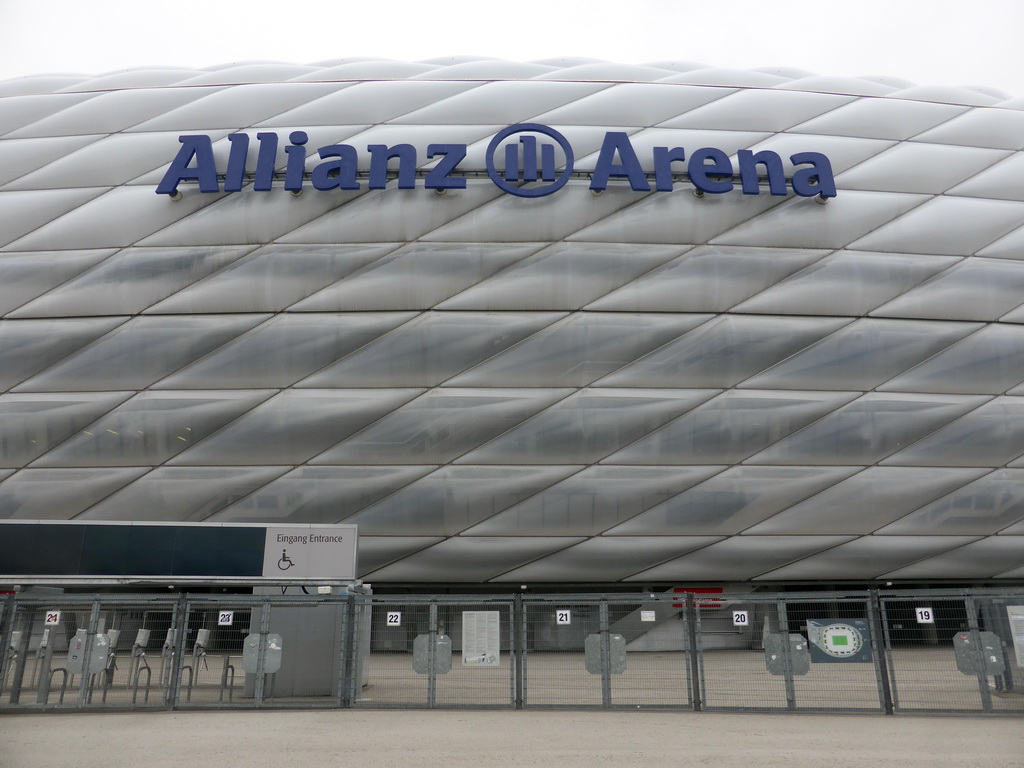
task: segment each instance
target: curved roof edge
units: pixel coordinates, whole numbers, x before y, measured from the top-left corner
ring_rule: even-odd
[[[42,74],[0,81],[0,97],[90,91],[201,85],[228,85],[258,83],[410,79],[423,80],[546,80],[661,83],[796,90],[977,106],[993,106],[1024,110],[1024,100],[984,86],[920,86],[895,78],[875,76],[854,77],[821,75],[786,67],[769,67],[747,70],[712,67],[689,61],[662,61],[646,64],[624,64],[578,57],[551,58],[524,63],[486,57],[452,56],[413,62],[362,57],[343,58],[304,65],[273,61],[233,62],[201,68],[158,66],[122,70],[94,75],[70,74]]]

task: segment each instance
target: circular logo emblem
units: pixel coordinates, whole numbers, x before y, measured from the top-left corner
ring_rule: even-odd
[[[573,171],[574,155],[568,140],[558,131],[540,124],[524,123],[505,128],[493,137],[487,148],[485,158],[488,176],[502,190],[513,195],[523,197],[540,197],[554,193],[567,183]],[[501,143],[514,134],[523,134],[518,144],[505,144],[504,171],[498,172],[494,156]],[[564,166],[560,174],[555,173],[556,164],[555,153],[556,146],[561,149],[564,159]],[[538,141],[538,134],[555,142]],[[532,182],[547,182],[541,186]]]
[[[824,652],[836,658],[846,658],[856,655],[863,646],[863,638],[859,630],[847,624],[835,624],[821,629],[819,646]]]

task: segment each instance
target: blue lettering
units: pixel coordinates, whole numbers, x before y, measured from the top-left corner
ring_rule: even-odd
[[[257,134],[257,139],[260,143],[257,159],[255,178],[253,187],[254,191],[270,191],[272,187],[276,161],[278,142],[278,137],[276,133],[262,132]]]
[[[225,192],[236,192],[241,191],[243,185],[249,142],[249,135],[241,133],[232,134],[227,137],[230,145],[226,178],[224,188]]]
[[[702,148],[691,153],[688,165],[688,173],[691,181],[697,189],[708,193],[719,194],[731,191],[734,186],[732,181],[733,169],[729,158],[724,151],[714,148]],[[719,180],[710,179],[711,174],[717,176]]]
[[[206,135],[183,135],[178,137],[182,146],[156,189],[157,194],[172,195],[176,193],[178,184],[183,181],[192,180],[198,181],[201,192],[219,192],[220,190],[211,139]],[[196,163],[194,168],[189,167],[194,157]]]
[[[815,152],[803,152],[792,155],[790,159],[794,165],[810,164],[811,168],[798,168],[794,170],[792,185],[795,193],[808,198],[820,194],[823,198],[836,197],[837,193],[832,168],[829,160],[825,155]]]
[[[312,183],[314,188],[321,191],[333,189],[354,190],[360,189],[360,185],[356,179],[358,164],[357,154],[355,148],[349,145],[331,145],[319,148],[318,154],[321,159],[336,158],[320,164],[313,168],[311,176]]]
[[[749,150],[742,149],[737,152],[743,194],[755,195],[760,193],[760,185],[757,170],[759,164],[765,167],[769,184],[770,194],[784,196],[788,193],[782,159],[774,152],[766,150],[755,153]]]
[[[305,145],[308,140],[308,135],[303,131],[295,131],[290,134],[289,139],[292,144],[284,149],[287,157],[285,182],[284,189],[291,191],[302,191],[306,154]]]
[[[391,158],[397,158],[399,162],[398,189],[415,189],[416,167],[416,149],[410,144],[399,144],[392,147],[384,145],[369,145],[368,150],[371,154],[369,189],[386,189],[388,163]]]
[[[683,148],[677,147],[670,149],[663,147],[654,147],[653,151],[656,185],[656,191],[673,191],[673,175],[671,163],[675,161],[681,162],[685,160],[685,153]]]
[[[610,177],[628,178],[632,189],[636,191],[650,191],[650,186],[646,179],[646,176],[626,133],[622,132],[607,132],[597,160],[590,185],[591,190],[605,190]],[[613,163],[617,152],[622,163]]]
[[[435,167],[429,171],[424,184],[425,188],[432,189],[461,189],[466,188],[466,179],[462,177],[453,178],[450,174],[454,171],[459,162],[465,158],[467,148],[465,144],[432,144],[427,147],[428,157],[442,156]]]
[[[487,175],[501,190],[524,197],[544,196],[561,188],[572,174],[572,147],[562,134],[538,124],[520,124],[501,131],[492,140],[486,153]],[[654,189],[665,192],[673,190],[677,165],[685,163],[690,182],[701,193],[721,194],[734,190],[736,171],[726,151],[706,146],[689,153],[678,147],[652,147]],[[156,193],[176,196],[180,183],[194,180],[202,193],[221,191],[210,135],[180,135],[178,139],[181,146],[158,185]],[[633,191],[651,192],[651,183],[627,133],[609,130],[604,137],[588,188],[603,192],[611,179],[627,179]],[[399,189],[415,189],[418,172],[416,147],[410,144],[366,146],[369,156],[369,189],[386,189],[389,173],[397,173]],[[789,190],[782,158],[774,151],[737,150],[738,174],[743,195],[758,195],[765,180],[772,196],[786,196]],[[359,155],[352,145],[340,144],[320,147],[317,152],[321,162],[311,168],[312,186],[318,190],[359,190]],[[791,188],[798,196],[827,198],[838,196],[830,159],[818,152],[800,152],[789,157],[794,166]],[[427,144],[427,159],[439,158],[423,172],[425,189],[466,189],[467,177],[456,173],[467,154],[467,144]],[[308,134],[300,129],[290,133],[285,148],[284,189],[301,193],[305,181]],[[271,191],[277,172],[279,136],[273,132],[256,133],[258,145],[253,182],[254,191]],[[227,135],[229,146],[223,191],[240,192],[245,182],[251,137],[243,132]],[[554,139],[556,143],[538,142],[537,135],[520,135],[518,143],[504,146],[506,166],[502,175],[496,171],[493,155],[504,138],[529,131]],[[567,161],[560,175],[556,174],[556,144],[561,147]],[[539,187],[529,186],[540,180],[554,183]],[[528,183],[525,187],[514,186],[521,181]]]

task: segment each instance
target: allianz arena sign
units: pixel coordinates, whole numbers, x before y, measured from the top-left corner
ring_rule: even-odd
[[[787,179],[782,158],[771,150],[738,150],[735,165],[726,151],[708,146],[689,151],[681,147],[653,146],[648,157],[640,157],[626,132],[607,131],[590,175],[590,191],[603,192],[612,179],[627,179],[632,191],[670,191],[681,168],[698,193],[722,194],[735,190],[738,175],[741,194],[758,195],[765,179],[771,195],[795,194],[825,200],[837,194],[830,160],[822,153],[806,151],[793,154],[789,159],[794,167],[792,177]],[[354,145],[335,144],[319,147],[314,153],[322,161],[306,173],[308,133],[298,129],[287,136],[284,189],[298,194],[308,181],[318,191],[364,189],[360,177],[366,178],[367,189],[384,189],[396,170],[388,164],[397,159],[398,189],[414,189],[421,175],[423,188],[441,191],[467,187],[467,170],[459,165],[466,159],[468,144],[428,144],[426,158],[437,162],[420,173],[417,148],[410,144],[366,145],[369,173],[360,173],[360,153]],[[574,174],[575,153],[567,137],[551,127],[523,122],[504,129],[491,138],[485,153],[486,176],[504,192],[521,197],[542,197],[560,190]],[[179,135],[180,148],[155,192],[176,197],[181,182],[197,182],[200,193],[238,192],[250,180],[254,191],[272,191],[281,137],[275,132],[256,133],[257,153],[253,172],[247,166],[251,137],[243,133],[230,134],[226,167],[218,168],[211,137],[204,134]]]

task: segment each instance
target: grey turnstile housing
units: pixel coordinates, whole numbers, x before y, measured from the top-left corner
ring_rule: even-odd
[[[783,634],[777,633],[766,633],[763,638],[765,658],[767,671],[773,675],[786,675]],[[792,633],[788,635],[789,649],[790,675],[799,676],[806,675],[810,670],[810,656],[807,639],[801,634]]]
[[[954,635],[953,640],[955,661],[958,669],[962,674],[970,676],[983,675],[990,676],[1001,675],[1005,670],[1005,666],[1001,642],[999,638],[995,633],[988,631],[979,631],[977,642],[972,638],[973,632],[963,631]],[[976,645],[980,641],[980,648]],[[979,668],[980,663],[984,665]]]
[[[275,697],[301,696],[340,696],[338,688],[341,659],[338,650],[338,643],[344,631],[348,613],[348,604],[344,602],[325,602],[312,605],[273,605],[270,616],[270,632],[278,636],[282,647],[280,666],[274,671],[275,676],[272,690]],[[369,651],[370,606],[368,601],[358,609],[364,613],[356,618],[360,631],[356,637],[356,678],[361,686],[365,684],[367,666],[364,662]],[[332,594],[373,594],[367,584],[332,588]],[[281,596],[280,587],[256,588],[254,594]],[[252,692],[252,673],[246,673],[246,696]]]

